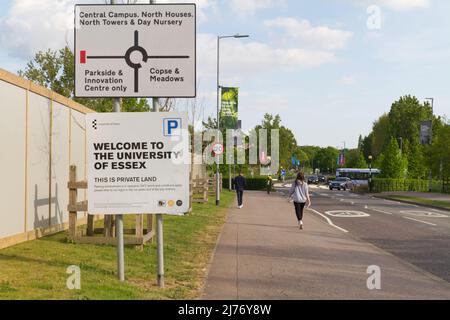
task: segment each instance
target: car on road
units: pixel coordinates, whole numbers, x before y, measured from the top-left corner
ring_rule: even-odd
[[[337,177],[337,178],[329,183],[329,189],[331,190],[335,189],[340,190],[344,190],[344,191],[348,189],[350,190],[353,188],[353,184],[350,178],[344,177]]]
[[[319,179],[318,176],[316,176],[312,175],[314,176],[309,176],[307,180],[308,184],[317,184],[319,183]]]
[[[324,175],[320,175],[318,176],[319,182],[321,182],[326,183],[327,179]]]

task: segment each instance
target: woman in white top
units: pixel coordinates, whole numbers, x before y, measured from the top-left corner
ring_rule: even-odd
[[[307,202],[308,203],[307,208],[309,208],[311,204],[308,185],[305,181],[305,177],[303,172],[299,172],[296,179],[293,183],[290,190],[289,195],[290,198],[293,198],[295,208],[295,212],[298,220],[299,229],[303,229],[303,210]]]

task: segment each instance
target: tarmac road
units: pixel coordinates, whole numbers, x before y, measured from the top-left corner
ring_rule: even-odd
[[[364,241],[371,243],[410,263],[443,279],[450,283],[450,211],[432,209],[425,207],[386,200],[341,191],[311,188],[314,199],[313,208],[319,212],[325,214],[336,225],[343,228],[353,235]],[[347,215],[335,211],[337,210],[350,211]],[[351,211],[358,211],[361,216]]]
[[[447,218],[423,218],[424,222],[433,221],[434,226],[408,219],[411,214],[395,213],[404,209],[412,209],[409,205],[392,204],[379,199],[361,198],[345,193],[318,189],[312,190],[313,210],[306,210],[304,219],[305,225],[304,231],[298,229],[293,206],[281,193],[244,192],[244,209],[231,208],[217,245],[209,270],[203,294],[203,299],[371,299],[450,299],[450,283],[442,277],[448,274],[448,256],[443,247],[448,241],[448,225]],[[377,266],[381,271],[381,290],[371,290],[368,286],[368,267]],[[370,216],[354,218],[334,217],[324,212],[338,209],[362,211]],[[391,214],[372,211],[378,209],[396,211]],[[371,205],[374,209],[365,209],[366,205]]]

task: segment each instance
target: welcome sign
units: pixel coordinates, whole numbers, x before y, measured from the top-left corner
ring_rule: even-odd
[[[173,214],[180,215],[186,213],[189,209],[189,175],[190,165],[188,123],[186,113],[95,113],[87,115],[88,187],[89,200],[88,205],[89,214],[123,214],[150,213]]]

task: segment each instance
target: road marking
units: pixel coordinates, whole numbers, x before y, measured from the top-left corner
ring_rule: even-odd
[[[325,219],[329,225],[330,225],[334,227],[343,232],[348,233],[348,231],[336,225],[327,217],[321,213],[311,208],[309,208],[307,209],[319,215]]]
[[[392,203],[400,205],[404,205],[406,203],[401,203],[397,201],[384,199],[383,201],[385,202]]]
[[[335,217],[350,218],[370,217],[370,214],[360,211],[346,210],[334,210],[332,211],[326,211],[325,214]]]
[[[443,214],[445,215],[449,213],[450,212],[446,212],[435,209],[430,209],[433,211],[438,213]]]
[[[405,210],[401,211],[400,212],[400,213],[405,214],[409,214],[415,216],[433,218],[449,218],[447,217],[449,216],[438,213],[428,211],[424,211]]]
[[[393,213],[377,209],[372,208],[369,210],[375,211],[380,213],[389,214],[387,215],[392,215]]]
[[[435,224],[427,222],[412,218],[408,217],[403,217],[406,219],[411,220],[422,223],[433,226],[438,226]]]

